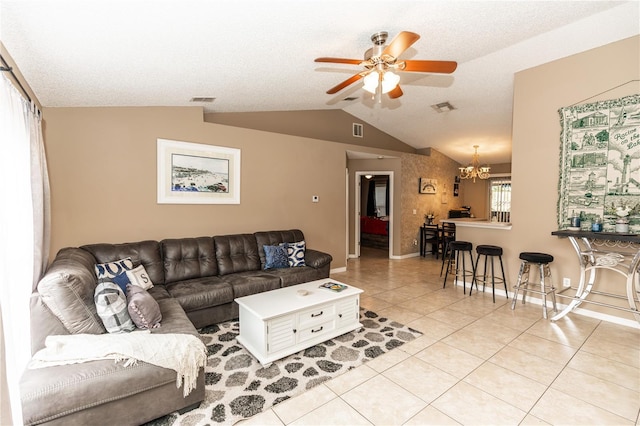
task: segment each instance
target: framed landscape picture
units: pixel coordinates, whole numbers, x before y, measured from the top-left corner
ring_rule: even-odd
[[[157,139],[157,203],[162,204],[240,204],[240,150],[238,149],[163,139]]]

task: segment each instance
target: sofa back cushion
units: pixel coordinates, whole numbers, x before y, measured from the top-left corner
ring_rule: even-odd
[[[197,238],[166,239],[160,242],[164,261],[165,284],[179,281],[214,276],[218,274],[218,268],[214,246],[213,238],[209,237],[201,237]]]
[[[96,261],[90,252],[77,248],[63,248],[58,253],[56,257],[38,284],[37,289],[44,304],[60,321],[69,333],[74,334],[84,333],[91,334],[99,334],[107,332],[97,312],[94,300],[94,294],[97,284],[97,279],[94,268]]]
[[[164,266],[161,255],[160,243],[156,241],[148,240],[146,241],[116,244],[103,243],[86,245],[79,248],[89,251],[95,258],[97,263],[104,263],[111,262],[130,257],[134,266],[143,265],[151,280],[155,284],[162,284],[165,282],[164,271]]]
[[[218,264],[218,271],[219,275],[224,275],[241,272],[258,270],[262,269],[256,239],[253,234],[237,234],[235,235],[218,236],[214,237],[215,251]]]
[[[257,244],[260,249],[258,250],[261,264],[261,267],[264,268],[266,263],[266,258],[263,246],[265,245],[269,246],[278,245],[282,243],[289,243],[300,242],[304,240],[304,235],[302,231],[297,229],[293,229],[291,230],[271,231],[257,232],[254,234]]]

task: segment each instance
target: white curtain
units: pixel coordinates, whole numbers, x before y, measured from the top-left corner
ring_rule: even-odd
[[[35,106],[24,99],[3,74],[0,79],[0,198],[2,205],[0,209],[0,309],[1,317],[0,341],[2,357],[2,389],[8,389],[8,399],[3,392],[2,423],[8,420],[15,425],[22,424],[21,404],[18,384],[20,377],[30,358],[30,331],[29,298],[46,266],[48,258],[50,213],[49,200],[49,185],[42,134],[40,113]],[[7,398],[10,402],[10,418],[5,411]]]

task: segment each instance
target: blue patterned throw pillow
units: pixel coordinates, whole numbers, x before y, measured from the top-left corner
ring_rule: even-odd
[[[306,266],[305,261],[305,240],[293,243],[286,243],[287,250],[288,256],[288,262],[290,267]]]
[[[98,279],[103,278],[114,278],[119,275],[126,272],[128,270],[132,270],[134,266],[131,258],[127,257],[116,261],[105,263],[95,265],[95,269],[96,275]]]
[[[288,254],[286,246],[273,246],[265,245],[263,246],[265,253],[265,264],[264,269],[286,268],[290,267],[288,258]]]

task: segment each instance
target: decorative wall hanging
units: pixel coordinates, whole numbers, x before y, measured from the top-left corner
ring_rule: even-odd
[[[240,150],[231,148],[161,139],[157,139],[157,202],[172,204],[240,204]]]
[[[582,230],[591,230],[594,222],[601,221],[604,232],[627,232],[635,234],[640,233],[640,94],[616,99],[566,107],[559,109],[561,125],[560,179],[559,184],[558,217],[558,225],[561,230],[570,227],[570,218],[575,214],[579,215]]]
[[[419,187],[419,193],[424,194],[436,194],[437,190],[437,181],[436,179],[424,178],[420,178]]]

